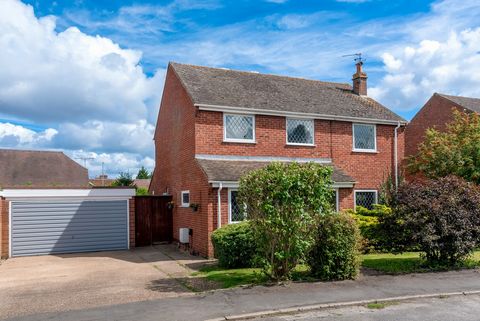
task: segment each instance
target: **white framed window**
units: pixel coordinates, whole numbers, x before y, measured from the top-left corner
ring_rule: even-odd
[[[239,203],[238,204],[237,196],[238,190],[236,189],[229,189],[228,192],[228,212],[229,224],[232,223],[238,223],[245,220],[246,218],[244,211],[243,212]]]
[[[357,206],[361,206],[368,209],[373,209],[373,205],[378,203],[378,194],[377,190],[355,190],[354,196],[355,200],[355,209]]]
[[[366,152],[377,152],[376,135],[376,125],[372,124],[365,124],[353,123],[352,125],[353,147],[353,151]]]
[[[286,118],[286,137],[288,145],[301,145],[314,146],[314,119]]]
[[[190,205],[190,193],[187,189],[186,191],[181,191],[181,207],[189,207]]]
[[[223,115],[224,129],[224,141],[229,142],[255,143],[255,115],[226,114],[225,114]]]

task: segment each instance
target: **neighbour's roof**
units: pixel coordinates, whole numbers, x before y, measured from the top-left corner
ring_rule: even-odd
[[[333,117],[350,117],[404,122],[405,120],[387,108],[371,98],[357,95],[353,93],[351,85],[343,83],[326,82],[315,80],[232,70],[190,65],[175,63],[170,64],[192,99],[194,104],[232,107],[270,111],[314,114]]]
[[[144,188],[148,189],[150,184],[151,179],[135,179],[133,183],[133,185],[134,185],[139,188]]]
[[[111,186],[115,179],[113,179],[107,178],[103,179],[96,177],[98,178],[89,179],[90,185],[97,187],[107,187]]]
[[[0,188],[84,188],[88,187],[88,170],[71,159],[61,152],[0,149]]]
[[[436,94],[438,95],[449,100],[458,105],[473,112],[480,113],[480,98],[475,98],[459,96],[455,96],[437,93]]]
[[[215,181],[224,181],[235,182],[239,180],[241,176],[251,171],[262,168],[268,165],[271,161],[248,161],[226,160],[204,159],[200,159],[196,158],[197,162],[203,170],[210,182]],[[325,164],[328,166],[332,166],[333,168],[332,180],[336,183],[352,183],[356,181],[340,169],[331,164]]]

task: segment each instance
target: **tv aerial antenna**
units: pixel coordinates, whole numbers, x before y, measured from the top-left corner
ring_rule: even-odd
[[[88,160],[92,160],[96,158],[90,157],[75,157],[75,159],[78,159],[83,161],[85,169],[87,166],[87,162]]]
[[[362,57],[362,53],[355,53],[353,54],[349,54],[341,56],[344,57],[355,57],[354,60],[354,61],[358,63],[358,62],[363,63],[366,59]]]

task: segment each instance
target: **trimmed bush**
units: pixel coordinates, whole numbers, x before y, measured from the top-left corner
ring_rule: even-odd
[[[316,233],[316,240],[314,245],[307,260],[313,275],[323,280],[335,280],[354,279],[358,274],[360,262],[360,257],[359,248],[361,240],[360,232],[356,222],[351,216],[345,213],[333,213],[324,216],[319,223]]]
[[[480,190],[478,186],[461,178],[453,176],[448,176],[437,180],[430,180],[423,183],[410,183],[402,186],[397,195],[397,204],[391,216],[380,218],[380,224],[390,239],[389,245],[392,251],[403,252],[407,247],[416,246],[423,252],[428,264],[432,266],[454,266],[463,261],[473,252],[480,235]]]
[[[379,218],[391,215],[392,209],[387,206],[379,204],[375,204],[372,210],[359,206],[357,206],[356,211],[352,210],[346,210],[345,212],[353,217],[357,223],[363,240],[362,245],[362,251],[366,253],[373,251],[385,251],[385,246],[386,242],[384,233],[379,224]]]
[[[332,202],[334,194],[331,181],[332,168],[315,163],[282,163],[274,162],[261,169],[251,172],[240,179],[239,194],[239,202],[245,204],[255,240],[259,250],[259,260],[265,274],[275,280],[282,280],[289,279],[293,270],[300,261],[304,259],[314,240],[314,232],[318,221],[321,216],[332,211]]]
[[[214,254],[218,261],[219,266],[226,268],[235,268],[252,267],[254,258],[256,251],[256,247],[249,221],[245,221],[237,224],[230,224],[222,227],[213,232],[211,238],[214,248]]]

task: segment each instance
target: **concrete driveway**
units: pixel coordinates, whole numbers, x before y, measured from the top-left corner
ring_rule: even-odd
[[[191,272],[184,264],[202,262],[202,259],[183,255],[175,251],[169,246],[154,248],[141,248],[130,251],[103,252],[80,254],[38,256],[32,257],[13,258],[3,262],[0,266],[0,319],[23,315],[80,309],[116,304],[193,294],[192,292],[179,281],[181,277],[188,276]],[[177,257],[169,255],[168,251]]]

